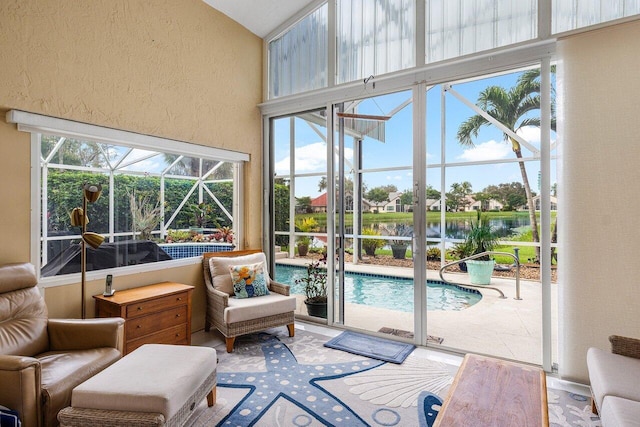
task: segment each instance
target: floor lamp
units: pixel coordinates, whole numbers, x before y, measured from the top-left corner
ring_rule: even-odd
[[[81,292],[82,318],[86,319],[86,304],[85,299],[86,277],[86,246],[87,244],[96,250],[104,241],[104,237],[98,234],[86,231],[86,225],[89,221],[87,214],[87,204],[96,202],[99,198],[101,194],[102,188],[100,184],[95,185],[85,183],[82,188],[83,190],[83,199],[82,208],[74,208],[70,215],[72,226],[81,226]]]

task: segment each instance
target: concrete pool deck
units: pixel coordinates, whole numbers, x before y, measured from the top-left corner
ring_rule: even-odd
[[[441,345],[429,342],[428,346],[455,351],[480,353],[540,365],[542,364],[542,297],[541,286],[539,282],[520,280],[520,292],[521,300],[516,300],[515,279],[493,277],[490,286],[500,289],[507,298],[503,300],[495,290],[478,288],[483,297],[480,302],[464,310],[454,311],[429,310],[427,314],[427,335],[443,338]],[[384,327],[412,332],[414,328],[414,314],[350,303],[345,303],[345,327],[377,332]],[[413,277],[413,269],[362,264],[345,264],[345,271],[405,277]],[[552,324],[552,343],[557,342],[557,299],[556,284],[552,284],[551,300]],[[310,260],[302,259],[279,258],[275,264],[305,266]],[[469,283],[467,274],[446,273],[445,278],[460,284]],[[298,299],[296,314],[307,316],[303,295],[296,295]],[[438,271],[427,270],[427,279],[440,281]],[[552,361],[557,361],[557,346],[553,345]]]

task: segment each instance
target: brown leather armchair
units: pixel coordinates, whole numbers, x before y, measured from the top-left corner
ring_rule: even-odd
[[[119,318],[76,320],[48,320],[47,308],[38,288],[34,266],[27,263],[0,266],[0,405],[19,412],[23,427],[58,426],[57,413],[63,408],[70,405],[72,389],[78,385],[121,358],[124,320]]]

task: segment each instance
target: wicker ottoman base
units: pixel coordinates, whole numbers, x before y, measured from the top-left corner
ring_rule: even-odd
[[[75,389],[72,395],[72,406],[59,411],[58,418],[61,427],[94,427],[164,426],[171,427],[184,425],[199,402],[206,396],[208,405],[212,407],[215,402],[216,368],[216,358],[214,349],[207,349],[211,354],[199,347],[179,346],[146,345],[135,351]],[[185,381],[191,381],[193,387],[181,391],[179,385]],[[141,372],[140,362],[146,362],[149,366],[147,372]],[[129,377],[129,387],[120,383],[124,376]],[[150,371],[161,377],[148,378]],[[173,369],[160,369],[172,363]],[[176,368],[176,364],[181,363],[181,367]],[[176,359],[170,357],[175,353]],[[197,384],[193,384],[194,377]],[[120,386],[115,388],[114,383]],[[150,385],[146,388],[145,383]]]
[[[166,425],[165,420],[163,415],[158,413],[132,412],[96,409],[67,407],[58,413],[58,418],[61,427],[83,427],[90,426],[113,427],[125,426],[138,427],[158,427]]]

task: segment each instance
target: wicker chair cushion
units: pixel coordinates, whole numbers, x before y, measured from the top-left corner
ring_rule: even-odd
[[[640,389],[638,386],[638,376],[640,373],[640,359],[632,358],[610,353],[598,348],[590,348],[587,353],[587,361],[592,391],[598,408],[602,408],[604,396],[611,395],[633,400],[640,401]]]
[[[600,413],[600,418],[602,426],[636,426],[640,417],[640,402],[626,399],[614,396],[605,396]]]
[[[212,283],[214,288],[231,296],[234,296],[234,291],[232,279],[229,269],[230,266],[244,265],[262,262],[264,263],[264,272],[266,284],[268,287],[270,283],[269,273],[267,267],[266,257],[263,252],[253,254],[235,257],[211,257],[209,261],[209,266],[212,278]]]
[[[246,298],[242,299],[234,298],[229,298],[228,302],[229,306],[224,310],[224,321],[228,324],[258,319],[294,311],[296,307],[296,296],[285,296],[275,293],[271,293],[268,295],[252,298]]]

